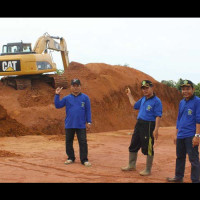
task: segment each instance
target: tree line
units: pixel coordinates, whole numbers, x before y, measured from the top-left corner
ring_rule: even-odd
[[[183,84],[184,80],[181,78],[176,82],[172,80],[162,80],[161,83],[162,83],[169,86],[170,87],[176,88],[177,90],[181,91],[181,85]],[[195,95],[199,97],[200,97],[200,83],[196,84],[194,84],[195,91]]]

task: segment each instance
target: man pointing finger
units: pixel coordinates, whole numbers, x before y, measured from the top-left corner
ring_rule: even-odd
[[[66,154],[68,155],[68,159],[65,162],[65,164],[70,164],[74,162],[75,160],[75,156],[73,146],[73,142],[75,133],[77,134],[78,142],[79,142],[80,156],[81,163],[86,166],[91,166],[91,164],[88,160],[88,147],[87,143],[86,130],[89,130],[91,125],[91,108],[90,101],[89,97],[85,94],[81,92],[81,83],[79,79],[73,79],[71,82],[71,92],[72,93],[67,96],[65,96],[61,101],[59,95],[62,89],[63,88],[57,88],[55,92],[55,96],[54,103],[55,101],[55,106],[57,109],[61,108],[66,107],[65,129],[66,133]]]

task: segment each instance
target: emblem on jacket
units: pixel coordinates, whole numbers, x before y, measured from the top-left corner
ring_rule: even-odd
[[[192,110],[190,109],[188,109],[188,115],[192,115]]]
[[[81,107],[85,107],[85,102],[81,102]]]
[[[149,105],[148,105],[146,109],[148,111],[150,111],[152,107]]]

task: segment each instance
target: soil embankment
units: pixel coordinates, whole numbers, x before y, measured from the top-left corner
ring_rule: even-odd
[[[133,110],[124,91],[127,86],[131,89],[133,96],[137,99],[142,97],[140,86],[141,80],[148,79],[154,83],[156,95],[162,100],[163,106],[163,118],[162,116],[161,126],[174,126],[176,120],[179,102],[182,97],[180,93],[175,89],[160,83],[148,75],[136,69],[124,66],[114,65],[110,65],[102,63],[90,63],[85,65],[71,61],[68,71],[65,72],[69,83],[72,78],[79,78],[82,83],[82,92],[88,95],[91,99],[92,113],[92,118],[93,124],[91,132],[99,132],[119,130],[133,129],[138,112]],[[55,109],[54,104],[54,89],[46,83],[41,81],[33,81],[32,85],[32,89],[18,90],[4,85],[0,82],[0,119],[1,129],[0,136],[10,136],[34,134],[64,134],[64,127],[65,109]],[[70,93],[70,89],[62,89],[61,98]]]

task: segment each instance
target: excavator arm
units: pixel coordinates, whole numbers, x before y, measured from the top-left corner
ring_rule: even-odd
[[[39,37],[34,47],[33,51],[37,53],[38,54],[47,53],[47,49],[49,49],[59,51],[61,52],[62,61],[63,61],[64,70],[66,70],[68,68],[69,64],[69,60],[67,46],[66,42],[64,38],[60,37],[51,36],[46,33],[43,36]],[[60,43],[59,43],[54,39],[59,39],[60,41]]]

